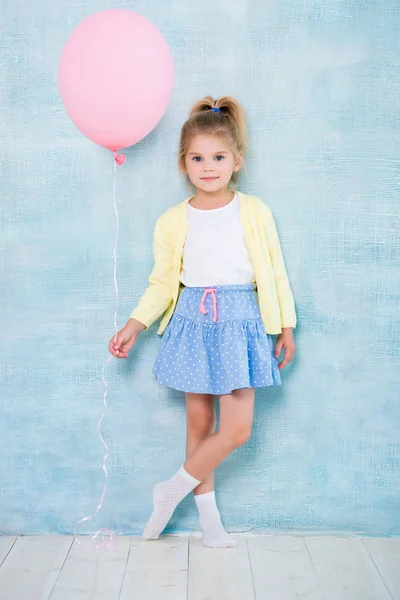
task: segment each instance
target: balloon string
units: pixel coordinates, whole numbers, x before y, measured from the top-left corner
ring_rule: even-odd
[[[105,441],[101,433],[101,424],[107,412],[108,405],[107,404],[108,382],[105,377],[105,371],[113,356],[109,356],[102,369],[102,378],[105,388],[103,398],[103,411],[97,425],[98,433],[100,439],[106,451],[105,455],[103,456],[102,469],[105,475],[105,481],[99,503],[94,513],[81,519],[74,524],[74,538],[77,543],[81,544],[77,536],[76,527],[81,523],[92,520],[95,517],[102,507],[107,490],[108,484],[108,473],[106,465],[110,452],[109,447]],[[119,301],[119,293],[117,279],[117,251],[119,235],[119,222],[118,211],[116,201],[116,170],[117,164],[122,164],[114,160],[113,195],[113,206],[115,215],[116,231],[113,254],[114,258],[114,277],[115,299],[114,326],[115,335],[113,340],[116,341],[118,331],[117,328],[117,321]],[[98,548],[101,547],[105,549],[111,548],[115,551],[112,542],[116,533],[104,528],[100,528],[91,539],[95,539],[101,535],[101,542],[94,547]]]

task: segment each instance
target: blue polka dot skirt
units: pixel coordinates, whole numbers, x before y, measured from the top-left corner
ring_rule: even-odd
[[[242,285],[217,286],[212,288],[184,287],[179,297],[175,311],[162,337],[160,348],[156,358],[153,371],[159,383],[179,391],[217,395],[224,395],[241,388],[255,388],[281,385],[281,379],[271,335],[266,332],[261,317],[255,284]]]

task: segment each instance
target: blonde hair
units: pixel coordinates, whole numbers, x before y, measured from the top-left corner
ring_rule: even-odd
[[[180,172],[186,173],[186,168],[185,161],[190,143],[194,136],[198,134],[209,134],[219,136],[225,139],[232,152],[236,155],[246,150],[248,142],[247,137],[247,127],[245,114],[241,104],[234,98],[227,95],[215,100],[212,96],[206,96],[195,103],[191,110],[189,117],[184,124],[181,131],[178,160],[178,165]],[[238,172],[232,172],[231,183],[236,184],[238,180]],[[220,112],[211,109],[218,108]]]

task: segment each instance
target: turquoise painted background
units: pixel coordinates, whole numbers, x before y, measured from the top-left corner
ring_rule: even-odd
[[[112,205],[113,157],[80,134],[63,111],[57,87],[58,59],[68,34],[86,15],[110,7],[130,8],[148,17],[162,30],[172,50],[176,67],[176,86],[167,114],[152,135],[127,152],[128,162],[118,169],[117,198],[121,224],[117,271],[121,297],[118,326],[122,326],[144,290],[152,264],[152,231],[159,214],[189,194],[175,166],[179,131],[193,101],[204,94],[238,96],[247,110],[251,135],[251,152],[241,190],[263,197],[275,215],[298,309],[297,357],[284,374],[284,386],[278,390],[262,390],[257,396],[252,440],[234,452],[217,471],[217,498],[228,530],[400,533],[399,510],[399,335],[399,172],[400,24],[397,0],[254,0],[186,0],[57,3],[41,0],[31,5],[19,0],[3,4],[0,41],[1,189],[1,379],[0,532],[11,533],[70,532],[75,521],[95,511],[105,479],[100,467],[104,450],[96,434],[103,393],[101,373],[113,327],[114,302],[113,269],[114,215]],[[151,511],[151,489],[154,483],[173,474],[183,461],[185,448],[184,396],[156,385],[150,370],[160,341],[154,327],[141,338],[128,362],[113,361],[108,370],[110,408],[102,431],[111,448],[109,489],[99,518],[81,531],[90,532],[103,525],[122,533],[140,533]],[[198,529],[193,497],[179,505],[168,531]]]

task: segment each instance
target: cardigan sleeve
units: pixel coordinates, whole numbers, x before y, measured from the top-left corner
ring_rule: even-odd
[[[279,305],[281,317],[281,328],[291,327],[295,328],[297,319],[296,316],[294,299],[289,281],[283,256],[279,237],[274,218],[271,211],[268,206],[264,204],[263,215],[268,247],[269,252],[274,275],[276,289]]]
[[[155,228],[153,238],[154,265],[149,278],[149,284],[136,307],[129,317],[136,319],[147,327],[150,327],[166,311],[173,299],[173,295],[171,281],[172,281],[174,249],[173,243],[166,230],[161,217],[157,222]]]

